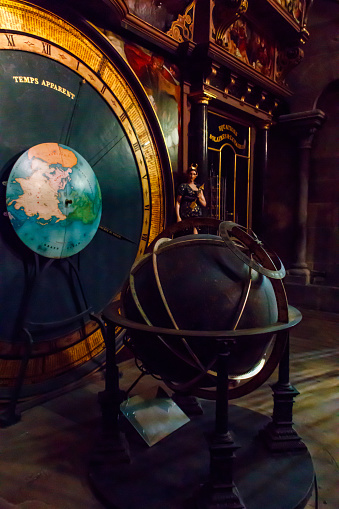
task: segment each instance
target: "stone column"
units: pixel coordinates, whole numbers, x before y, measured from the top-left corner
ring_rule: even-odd
[[[279,124],[285,125],[291,135],[297,140],[298,146],[298,199],[295,218],[296,230],[296,238],[294,256],[294,260],[288,272],[287,281],[303,284],[308,284],[310,281],[310,271],[306,261],[307,235],[308,193],[311,149],[315,133],[322,125],[325,119],[325,114],[320,110],[309,111],[285,115],[279,117]]]

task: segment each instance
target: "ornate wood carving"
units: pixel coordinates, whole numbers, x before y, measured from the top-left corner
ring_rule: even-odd
[[[167,33],[172,38],[181,43],[187,40],[192,41],[193,37],[194,20],[196,0],[192,0],[194,1],[185,9],[184,15],[179,15],[177,20],[173,22],[170,29]]]
[[[294,46],[296,47],[288,47],[283,49],[277,50],[276,71],[276,79],[278,83],[283,83],[288,73],[295,67],[300,63],[304,55],[304,51],[300,47]]]
[[[225,42],[225,37],[226,31],[231,24],[239,18],[241,14],[245,13],[248,7],[248,0],[214,0],[214,5],[212,13],[213,31],[213,35],[217,44],[223,45]]]

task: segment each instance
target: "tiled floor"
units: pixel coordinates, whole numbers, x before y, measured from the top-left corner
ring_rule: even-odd
[[[100,414],[96,395],[103,387],[102,372],[93,375],[83,384],[56,398],[43,402],[23,412],[21,421],[12,427],[0,430],[0,509],[101,509],[101,505],[92,492],[88,482],[88,464],[97,434]],[[339,509],[338,438],[338,409],[339,405],[338,390],[338,357],[339,315],[304,310],[304,320],[292,331],[291,344],[291,381],[300,393],[294,405],[294,420],[296,429],[307,445],[313,459],[317,482],[318,498],[314,492],[306,508]],[[276,380],[275,374],[264,385],[249,395],[234,401],[236,405],[242,406],[269,416],[272,411],[272,399],[269,384]],[[136,376],[133,360],[122,363],[121,387],[126,389]],[[134,393],[141,393],[151,385],[155,386],[159,383],[150,377],[145,377],[134,389]]]

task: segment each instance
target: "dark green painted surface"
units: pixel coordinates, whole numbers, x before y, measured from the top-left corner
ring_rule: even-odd
[[[13,165],[19,156],[30,147],[42,143],[53,142],[66,144],[81,154],[91,165],[98,179],[102,194],[103,207],[101,224],[132,240],[135,244],[120,240],[99,230],[92,241],[80,254],[73,257],[77,265],[88,302],[97,311],[103,308],[115,294],[123,282],[136,255],[142,224],[142,194],[139,175],[132,150],[119,123],[111,109],[95,90],[77,74],[61,64],[35,54],[7,50],[0,52],[0,166],[1,182],[6,181]],[[17,237],[5,213],[5,187],[1,186],[0,248],[2,260],[0,268],[1,285],[0,292],[1,315],[6,318],[0,321],[0,339],[15,341],[15,326],[19,323],[25,301],[25,286],[34,270],[34,256]],[[29,321],[44,322],[62,321],[77,314],[82,307],[77,288],[72,290],[68,264],[64,261],[56,261],[44,274],[30,302]],[[79,327],[79,322],[73,322],[56,329],[49,327],[42,332],[42,338],[55,337]],[[70,92],[74,97],[43,85],[43,79]],[[12,76],[33,77],[32,83],[24,83]]]

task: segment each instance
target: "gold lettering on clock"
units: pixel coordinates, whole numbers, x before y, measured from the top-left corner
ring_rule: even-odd
[[[65,95],[73,100],[75,98],[75,94],[71,92],[63,87],[52,82],[50,82],[46,80],[42,80],[41,85],[48,88],[53,89]],[[31,84],[39,85],[40,83],[38,78],[36,77],[22,76],[13,76],[13,79],[15,83]]]
[[[17,76],[13,76],[15,83],[20,83],[37,84],[38,86],[39,82],[38,78],[31,77]]]
[[[60,86],[46,80],[43,80],[41,84],[41,85],[55,90],[73,99],[75,98],[75,94],[74,94],[63,87]]]

